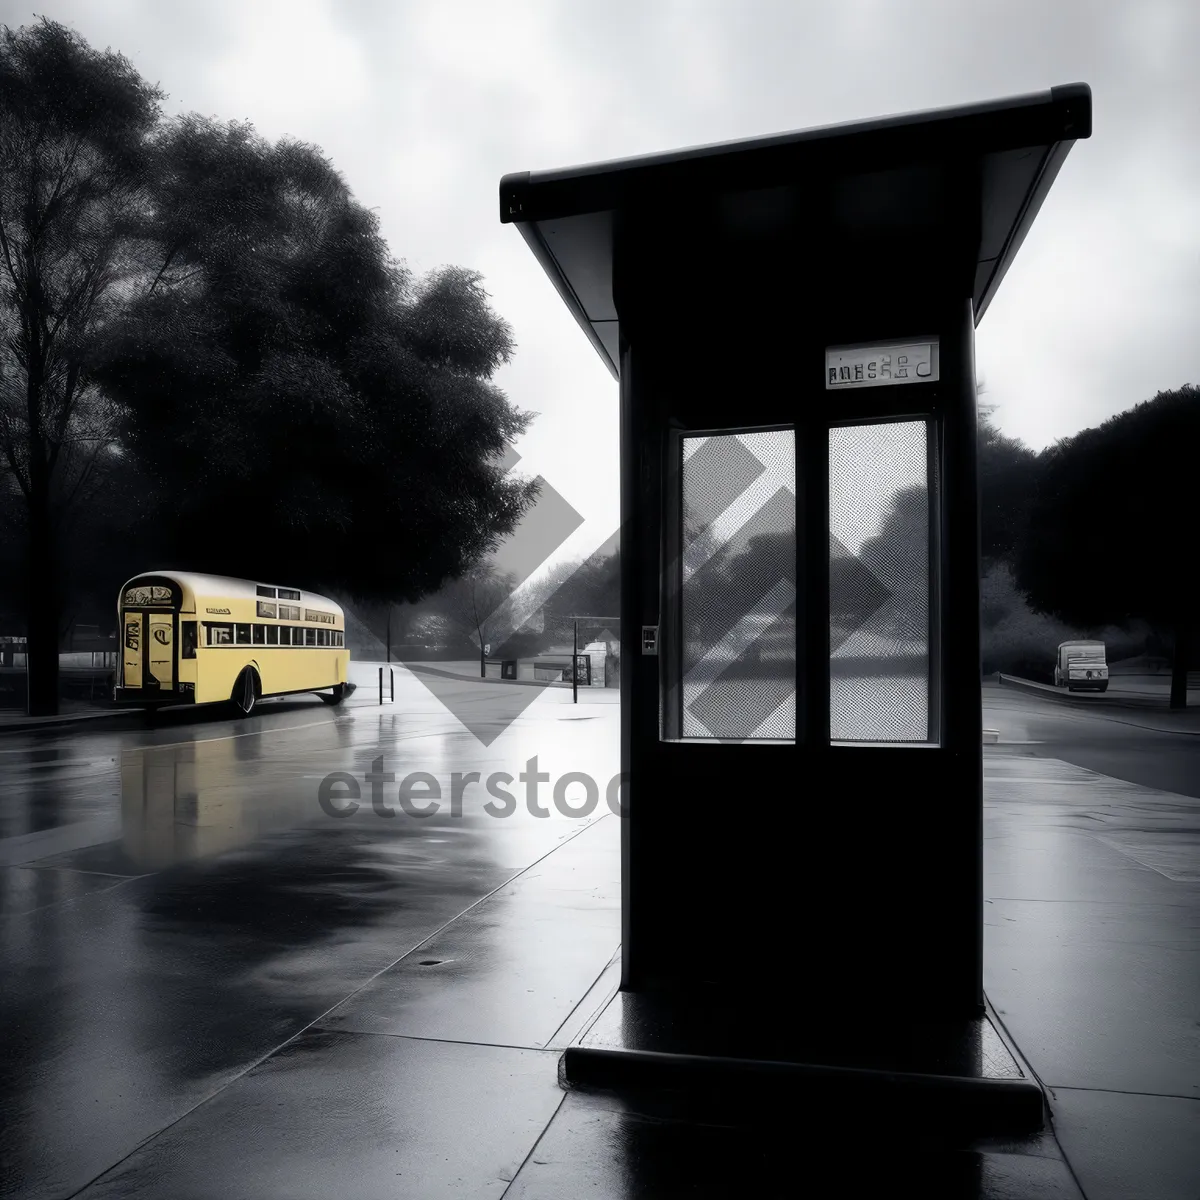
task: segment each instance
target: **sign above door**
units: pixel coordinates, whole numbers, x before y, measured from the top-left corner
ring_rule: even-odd
[[[826,348],[826,390],[902,385],[908,383],[924,383],[937,381],[939,377],[939,347],[937,338],[914,342],[891,342]]]

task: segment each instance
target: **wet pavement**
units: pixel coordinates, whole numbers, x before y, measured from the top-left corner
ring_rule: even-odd
[[[1090,1200],[1124,1200],[1135,1197],[1193,1200],[1200,1195],[1200,800],[1139,787],[1054,758],[1055,747],[999,747],[985,751],[985,989],[1007,1031],[1048,1088],[1056,1135]]]
[[[478,686],[474,726],[494,707],[501,730],[485,746],[417,680],[397,669],[397,703],[380,706],[367,681],[344,710],[305,700],[269,705],[248,722],[192,713],[161,724],[13,733],[0,738],[0,935],[6,967],[0,1002],[6,1049],[0,1100],[0,1196],[236,1197],[796,1195],[824,1182],[844,1194],[895,1195],[913,1181],[924,1195],[1195,1199],[1200,1193],[1200,1026],[1197,1022],[1200,803],[1178,790],[1154,791],[1095,773],[1064,755],[1163,760],[1168,766],[1121,768],[1184,783],[1198,739],[1124,724],[1122,733],[1028,696],[985,696],[985,725],[1001,730],[1001,745],[985,749],[986,985],[1001,1036],[1048,1088],[1054,1127],[1033,1138],[983,1144],[934,1136],[898,1138],[845,1112],[792,1112],[787,1132],[730,1113],[710,1128],[658,1101],[561,1088],[558,1059],[567,1045],[603,1041],[619,974],[619,823],[602,798],[619,761],[617,705],[550,688],[513,718],[496,683]],[[586,818],[562,816],[551,799],[554,782],[576,770],[598,781],[600,802]],[[400,779],[424,771],[441,793],[437,814],[413,817],[395,802]],[[358,780],[359,809],[332,817],[317,802],[322,780],[339,771]],[[510,816],[489,815],[486,781],[502,771],[515,802]],[[377,815],[365,776],[380,757],[394,816]],[[530,815],[522,772],[536,755],[542,816]],[[453,776],[479,772],[455,806]],[[429,779],[410,787],[412,804],[429,804]],[[1008,1062],[990,1042],[979,1054]]]
[[[1094,772],[1157,790],[1200,798],[1200,705],[1178,712],[1120,709],[1084,710],[1053,698],[1029,694],[988,682],[983,685],[984,725],[999,732],[1001,744],[1025,744],[1035,756],[1054,757]]]
[[[540,785],[539,818],[520,803],[507,818],[488,815],[481,804],[495,801],[479,784],[465,787],[458,815],[453,810],[453,772],[510,775],[509,792],[525,801],[520,775],[532,757],[552,781],[568,770],[589,771],[606,783],[616,756],[616,725],[559,691],[540,696],[491,748],[485,748],[423,688],[409,680],[402,704],[378,706],[362,689],[344,712],[307,699],[263,707],[262,716],[234,723],[213,712],[196,724],[164,719],[163,727],[9,736],[0,741],[0,887],[4,960],[5,1116],[0,1141],[5,1196],[72,1196],[150,1138],[218,1094],[298,1034],[328,1016],[333,1028],[312,1034],[321,1045],[355,1040],[354,993],[383,991],[378,1024],[405,1018],[418,1037],[544,1046],[613,958],[620,940],[616,818],[603,807],[584,820],[558,814],[547,782]],[[379,758],[396,780],[424,771],[445,794],[441,812],[424,818],[405,815],[388,785],[390,817],[375,813],[365,776]],[[318,804],[321,781],[335,771],[359,778],[363,805],[351,816],[329,817]],[[553,1054],[538,1093],[558,1103]],[[489,1049],[485,1059],[507,1080],[503,1054]]]

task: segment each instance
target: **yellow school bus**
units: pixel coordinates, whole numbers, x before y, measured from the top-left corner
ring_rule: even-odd
[[[346,648],[343,608],[328,598],[298,589],[218,576],[158,570],[136,576],[122,587],[117,603],[122,646],[114,695],[115,703],[149,707],[173,704],[230,703],[240,716],[249,716],[263,697],[316,692],[328,703],[339,704],[347,693],[349,652]]]

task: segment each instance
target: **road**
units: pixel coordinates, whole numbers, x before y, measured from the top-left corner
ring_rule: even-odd
[[[618,708],[607,695],[571,700],[570,691],[440,679],[436,690],[398,669],[396,703],[380,705],[368,671],[350,704],[335,711],[310,698],[267,705],[247,722],[201,713],[164,714],[156,729],[130,722],[0,736],[0,1014],[7,1049],[0,1075],[0,1195],[28,1197],[237,1194],[341,1195],[346,1177],[363,1181],[361,1194],[388,1194],[400,1169],[430,1181],[454,1158],[464,1194],[500,1194],[556,1111],[555,1061],[595,997],[613,984],[619,936],[619,823],[603,802],[619,758]],[[984,723],[1002,735],[985,753],[986,988],[1023,1051],[1053,1091],[1057,1133],[1092,1198],[1183,1197],[1200,1088],[1195,941],[1200,918],[1199,740],[1192,716],[1079,712],[1033,696],[984,687]],[[596,780],[599,804],[584,818],[555,810],[552,785],[570,771]],[[407,776],[414,806],[440,790],[440,812],[420,819],[398,809],[397,789]],[[375,812],[367,776],[375,760],[386,775],[390,816]],[[497,772],[516,802],[506,817],[486,812]],[[319,802],[322,782],[340,771],[355,778],[360,808],[338,817],[353,790],[343,779]],[[535,816],[520,777],[535,756],[542,775]],[[402,1123],[380,1097],[408,1086]],[[1143,1191],[1139,1164],[1151,1151],[1158,1182]],[[470,775],[459,807],[453,777]],[[281,1154],[294,1177],[280,1183]]]
[[[1050,756],[1101,774],[1149,787],[1193,797],[1200,797],[1200,707],[1176,714],[1170,710],[1099,708],[1093,710],[989,683],[983,686],[984,727],[999,731],[1002,741],[1029,743],[1032,755]]]

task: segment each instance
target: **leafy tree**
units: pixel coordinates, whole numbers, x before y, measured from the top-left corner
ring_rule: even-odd
[[[130,234],[144,201],[149,160],[145,138],[158,119],[162,93],[142,80],[125,58],[109,51],[97,52],[65,27],[45,20],[29,27],[0,30],[0,448],[7,513],[6,536],[21,544],[24,586],[17,600],[25,607],[29,658],[29,711],[37,715],[56,712],[66,542],[75,520],[102,492],[112,461],[109,453],[120,412],[98,388],[87,361],[90,343],[110,325],[123,298],[130,268]]]
[[[1139,654],[1145,645],[1148,630],[1142,622],[1131,622],[1128,627],[1109,626],[1087,630],[1070,626],[1047,614],[1033,612],[1027,596],[1018,588],[1011,564],[999,562],[987,571],[981,581],[981,644],[984,675],[1000,670],[1048,683],[1053,680],[1055,650],[1060,642],[1091,635],[1107,643],[1109,663]]]
[[[992,415],[994,408],[981,406],[978,427],[978,464],[980,487],[980,516],[981,556],[986,568],[998,560],[1012,561],[1018,550],[1028,524],[1029,508],[1038,470],[1038,456],[1018,439],[1007,437],[996,428]]]
[[[1188,532],[1195,506],[1195,451],[1200,442],[1200,389],[1189,384],[1156,397],[1045,450],[1027,536],[1017,562],[1017,582],[1028,593],[1035,608],[1085,628],[1144,618],[1157,628],[1172,631],[1174,644],[1170,706],[1186,707],[1188,670],[1196,624],[1198,559]]]
[[[190,567],[347,593],[356,600],[414,601],[465,572],[513,528],[534,497],[536,485],[505,475],[498,459],[532,417],[517,411],[490,378],[513,351],[509,327],[493,313],[476,273],[447,267],[418,282],[389,256],[375,216],[356,203],[343,179],[317,149],[293,142],[267,143],[246,123],[224,125],[191,114],[163,125],[154,138],[151,192],[142,227],[148,253],[142,273],[143,288],[98,348],[90,369],[129,414],[122,439],[152,485],[154,519],[140,534],[158,559],[185,558]]]

